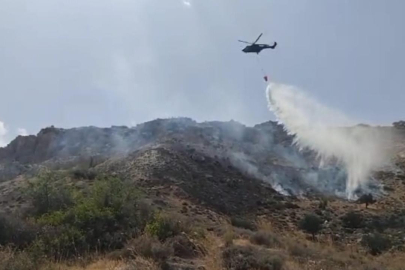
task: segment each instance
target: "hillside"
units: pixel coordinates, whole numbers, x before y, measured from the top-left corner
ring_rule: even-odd
[[[82,257],[84,250],[99,250],[103,259],[109,262],[117,260],[128,269],[147,269],[146,264],[153,269],[383,269],[399,269],[395,265],[403,256],[405,230],[405,155],[405,141],[402,129],[398,127],[396,165],[375,173],[367,186],[358,191],[359,196],[371,192],[376,201],[366,208],[364,204],[348,201],[341,195],[345,189],[345,171],[337,164],[320,167],[312,151],[300,151],[292,145],[292,137],[285,133],[282,126],[270,121],[250,128],[233,121],[199,123],[187,118],[154,120],[134,127],[117,127],[105,128],[89,127],[66,129],[51,127],[43,129],[36,135],[18,137],[0,151],[0,209],[3,214],[0,224],[6,233],[0,234],[0,244],[13,246],[26,251],[13,253],[3,252],[10,262],[17,256],[33,261],[29,251],[35,245],[41,252],[35,255],[39,260],[34,267],[43,267],[45,257],[61,261]],[[307,214],[314,214],[321,222],[314,238],[307,235],[301,224]],[[138,250],[140,245],[159,246],[166,255],[156,255],[153,251]],[[57,243],[46,237],[51,231],[67,238]],[[379,242],[377,251],[364,243],[368,238]],[[134,188],[143,195],[132,203]],[[86,264],[101,259],[90,255]],[[350,250],[355,253],[349,257],[345,255]],[[73,242],[73,248],[62,243]],[[183,225],[179,228],[176,222],[181,220]],[[162,219],[156,217],[157,212]]]
[[[268,122],[252,127],[247,127],[232,121],[227,123],[213,122],[197,123],[191,119],[184,118],[157,120],[145,123],[133,128],[123,127],[102,128],[88,127],[64,130],[52,127],[41,130],[37,136],[19,136],[6,147],[0,150],[0,178],[3,182],[24,173],[35,173],[41,165],[56,169],[69,168],[76,166],[93,167],[111,158],[124,157],[137,151],[151,149],[158,147],[175,149],[196,159],[210,157],[223,164],[235,167],[239,172],[269,183],[284,194],[297,195],[313,190],[323,192],[335,193],[335,189],[344,189],[344,179],[335,177],[340,172],[338,167],[331,167],[322,172],[318,167],[311,152],[300,152],[291,145],[292,138],[285,133],[282,127],[274,122]],[[318,174],[330,179],[325,180],[312,178]],[[333,186],[329,186],[332,179],[337,179]]]

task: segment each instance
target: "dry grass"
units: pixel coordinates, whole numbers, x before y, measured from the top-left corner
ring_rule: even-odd
[[[139,256],[130,260],[116,260],[104,259],[102,258],[83,266],[80,262],[80,257],[76,262],[71,265],[63,264],[65,263],[49,262],[35,263],[29,253],[23,252],[17,252],[10,249],[4,249],[0,251],[0,270],[131,270],[135,269],[150,270],[157,270],[161,269],[157,263],[150,259]]]
[[[60,264],[49,264],[45,265],[40,269],[47,270],[131,270],[135,269],[150,270],[158,270],[160,269],[159,265],[152,260],[141,257],[137,257],[134,259],[126,261],[122,260],[106,260],[102,259],[86,266],[68,266]]]
[[[399,270],[405,270],[405,253],[386,253],[377,257],[369,255],[363,250],[355,246],[337,246],[328,238],[322,239],[325,241],[317,242],[308,240],[305,234],[298,232],[294,234],[282,234],[262,229],[271,227],[264,223],[260,225],[261,231],[257,233],[263,237],[266,235],[276,236],[280,244],[267,246],[267,251],[271,254],[276,255],[284,260],[283,270],[340,270],[344,269],[353,270],[382,270],[386,269]],[[198,241],[205,248],[205,253],[201,258],[201,262],[206,269],[215,270],[224,270],[222,252],[227,248],[226,241],[230,242],[225,235],[218,236],[213,233],[207,233],[206,237]],[[53,268],[51,269],[72,270],[94,270],[98,269],[121,270],[139,269],[154,270],[160,269],[158,265],[154,262],[137,256],[135,259],[129,262],[118,261],[100,261],[83,268]],[[261,245],[261,248],[254,242],[233,232],[229,246],[245,247],[252,246],[263,249],[267,245]]]
[[[106,260],[102,259],[102,260],[97,261],[86,266],[78,266],[76,265],[72,266],[68,266],[61,264],[55,264],[51,263],[43,266],[43,269],[62,270],[118,270],[125,269],[125,268],[127,264],[124,261]]]
[[[263,239],[258,242],[254,238],[250,239],[237,234],[233,233],[231,244],[226,245],[226,239],[225,235],[219,236],[213,233],[207,233],[205,237],[198,240],[198,244],[204,247],[204,254],[200,254],[197,259],[206,269],[215,270],[223,270],[224,260],[222,255],[225,250],[230,247],[252,247],[256,250],[266,251],[270,254],[281,259],[283,263],[283,270],[339,270],[343,269],[356,270],[375,270],[384,269],[401,270],[405,269],[405,254],[400,252],[394,253],[385,253],[379,256],[374,256],[368,255],[365,251],[354,246],[337,246],[326,238],[320,242],[316,242],[308,240],[305,234],[298,232],[294,234],[285,234],[277,233],[267,230],[270,226],[264,223],[260,225],[261,230],[257,234],[262,238],[267,236],[276,237],[281,244],[273,245],[260,244]],[[15,252],[9,249],[0,251],[0,270],[37,270],[119,270],[131,270],[135,269],[156,270],[161,269],[159,263],[138,255],[131,258],[113,260],[102,256],[100,260],[93,257],[94,262],[83,265],[67,265],[55,263],[49,263],[41,265],[40,267],[30,263],[28,253],[23,253]]]
[[[9,248],[4,249],[0,250],[0,270],[33,270],[40,269],[40,265],[31,258],[28,253],[24,252],[18,252],[13,250]]]
[[[110,260],[102,259],[90,264],[86,266],[79,266],[75,265],[73,266],[69,266],[62,264],[50,263],[42,266],[39,270],[131,270],[135,269],[150,270],[161,270],[160,266],[155,262],[153,260],[141,257],[137,257],[131,260]]]
[[[224,243],[222,239],[215,235],[211,233],[210,232],[202,241],[202,243],[206,250],[206,254],[203,259],[203,262],[206,268],[206,269],[215,270],[223,270],[222,263],[222,248],[224,247]]]
[[[275,232],[274,228],[270,222],[262,220],[258,222],[258,226],[261,230],[256,234],[260,234],[260,242],[256,242],[253,236],[251,243],[246,243],[246,239],[237,239],[233,241],[233,245],[239,245],[244,246],[249,245],[256,245],[266,241],[262,239],[267,234],[277,237],[281,245],[271,246],[268,250],[272,252],[278,252],[285,258],[284,270],[340,270],[344,269],[355,270],[383,270],[387,269],[398,270],[405,270],[405,254],[400,252],[394,253],[389,252],[379,256],[371,256],[364,250],[357,245],[336,245],[330,237],[325,237],[320,241],[312,241],[308,240],[306,235],[300,232]]]
[[[233,240],[234,241],[236,237],[235,232],[231,229],[233,228],[229,228],[229,230],[228,228],[223,236],[223,238],[225,246],[228,246],[233,244]]]
[[[257,226],[259,230],[264,231],[273,232],[277,232],[278,230],[276,226],[274,226],[270,220],[266,219],[263,217],[259,217],[257,221]]]
[[[131,270],[135,269],[150,270],[160,270],[161,268],[158,263],[157,263],[150,259],[148,259],[141,257],[136,257],[135,259],[127,263],[126,267],[121,268],[118,270]]]

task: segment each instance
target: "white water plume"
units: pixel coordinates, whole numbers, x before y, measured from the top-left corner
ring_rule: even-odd
[[[294,143],[300,148],[308,148],[316,152],[322,164],[331,160],[335,160],[344,166],[347,172],[346,191],[347,198],[351,199],[355,199],[355,190],[368,182],[371,172],[384,164],[388,157],[386,144],[389,140],[388,133],[378,128],[374,128],[360,125],[355,125],[354,121],[342,113],[327,107],[323,105],[300,90],[292,86],[280,84],[270,83],[267,89],[267,95],[269,107],[275,114],[278,119],[284,126],[288,133],[295,136]]]

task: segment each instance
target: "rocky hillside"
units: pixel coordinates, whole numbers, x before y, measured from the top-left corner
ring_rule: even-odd
[[[0,247],[0,259],[7,260],[16,269],[39,269],[26,262],[27,268],[16,268],[12,263],[22,256],[42,259],[37,263],[41,266],[52,258],[60,261],[98,250],[106,253],[109,258],[120,258],[127,267],[118,269],[336,269],[395,269],[405,245],[405,134],[402,126],[383,128],[396,130],[396,163],[384,171],[376,172],[365,191],[374,191],[374,198],[365,201],[351,202],[336,195],[345,190],[345,171],[335,163],[319,168],[315,154],[309,151],[300,151],[292,145],[293,138],[285,133],[283,127],[274,122],[268,122],[249,128],[236,122],[209,122],[199,123],[187,118],[154,120],[134,127],[117,127],[105,128],[87,127],[71,129],[45,128],[35,136],[19,136],[0,152],[0,244],[24,250],[13,255]],[[368,258],[388,251],[384,257]],[[148,206],[159,216],[150,215]],[[44,167],[49,173],[43,174]],[[393,267],[384,268],[388,263]]]
[[[43,129],[35,136],[20,136],[11,142],[7,147],[0,149],[0,181],[6,181],[12,179],[22,174],[34,175],[41,166],[57,169],[77,167],[95,167],[112,158],[124,157],[130,154],[155,148],[166,149],[196,160],[212,159],[221,164],[232,167],[242,174],[265,181],[282,194],[289,195],[300,195],[313,192],[332,193],[345,190],[344,172],[337,166],[319,169],[312,153],[298,151],[292,144],[292,138],[285,133],[282,127],[274,122],[268,122],[252,127],[247,127],[236,122],[209,122],[199,123],[187,118],[176,118],[151,121],[131,128],[125,127],[116,127],[106,128],[88,127],[69,129],[63,129],[52,127]]]

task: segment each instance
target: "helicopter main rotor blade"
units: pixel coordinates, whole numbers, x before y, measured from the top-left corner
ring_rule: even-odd
[[[252,44],[252,43],[240,40],[237,41],[248,44]]]
[[[260,39],[263,34],[262,32],[253,44],[256,44],[254,43],[258,42],[259,38]]]

